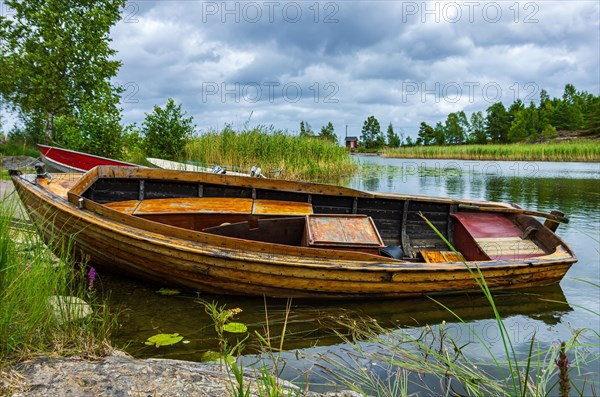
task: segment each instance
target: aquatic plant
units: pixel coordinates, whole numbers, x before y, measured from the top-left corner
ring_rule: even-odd
[[[562,142],[555,142],[532,144],[501,144],[467,145],[431,146],[417,146],[383,150],[383,157],[410,158],[462,159],[477,160],[500,160],[523,161],[575,161],[596,162],[600,161],[600,141],[596,140],[581,140]]]
[[[235,351],[241,351],[243,347],[243,342],[246,340],[247,336],[241,341],[238,340],[236,344],[230,348],[228,346],[228,341],[225,337],[225,332],[237,334],[242,334],[247,333],[247,326],[242,323],[232,321],[233,317],[242,311],[240,308],[226,309],[226,305],[220,306],[215,302],[209,302],[199,299],[197,302],[204,306],[206,312],[212,319],[217,336],[219,345],[219,356],[222,360],[219,361],[228,361]]]
[[[330,141],[315,138],[295,136],[284,132],[263,127],[237,132],[227,127],[219,132],[207,132],[192,139],[185,148],[185,160],[190,160],[202,165],[215,165],[226,166],[227,170],[249,172],[252,166],[261,167],[262,173],[268,177],[302,180],[314,180],[333,179],[353,173],[359,168],[346,149]]]
[[[185,338],[177,333],[169,334],[160,333],[148,338],[145,344],[150,346],[154,346],[157,348],[164,346],[172,345],[178,343]]]

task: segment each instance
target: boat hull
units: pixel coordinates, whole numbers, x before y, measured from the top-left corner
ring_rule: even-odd
[[[440,295],[481,291],[481,275],[490,289],[509,289],[550,285],[559,282],[577,259],[561,246],[553,254],[523,260],[444,263],[436,264],[394,260],[373,255],[259,243],[196,232],[154,222],[118,212],[86,200],[82,208],[45,189],[38,183],[22,177],[13,177],[16,188],[31,218],[38,226],[45,241],[57,251],[66,246],[73,246],[76,256],[101,272],[118,273],[167,285],[220,294],[305,298],[347,299],[352,298],[394,298],[427,295]]]
[[[105,165],[108,166],[115,166],[138,167],[138,165],[119,161],[107,158],[70,150],[38,144],[42,161],[54,169],[64,173],[73,172],[86,172],[97,166]]]

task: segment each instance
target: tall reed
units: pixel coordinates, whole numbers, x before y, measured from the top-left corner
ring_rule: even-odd
[[[108,312],[106,306],[96,301],[92,276],[85,266],[79,266],[71,260],[69,247],[57,258],[29,227],[23,226],[16,228],[14,222],[15,204],[3,199],[0,203],[0,342],[0,362],[6,362],[22,359],[33,354],[56,353],[62,355],[78,354],[93,355],[103,354],[109,346],[110,331],[116,317]],[[85,300],[89,305],[91,313],[86,310],[79,299]]]
[[[536,144],[511,144],[463,145],[439,146],[423,146],[405,147],[393,149],[384,149],[383,157],[408,158],[440,158],[455,159],[488,160],[533,161],[569,161],[596,162],[600,161],[600,140],[577,140],[575,141],[542,143]]]
[[[574,391],[577,396],[595,395],[594,388],[598,383],[593,374],[577,373],[580,377],[580,387],[573,384],[569,373],[571,369],[577,368],[580,361],[588,364],[600,361],[597,354],[587,358],[584,353],[590,347],[597,350],[598,344],[586,344],[583,334],[587,332],[597,341],[598,330],[576,330],[568,342],[563,342],[544,350],[535,340],[535,335],[531,338],[527,355],[523,357],[517,353],[501,315],[497,308],[492,294],[477,264],[472,267],[463,261],[492,308],[506,358],[496,357],[483,337],[450,308],[436,301],[440,306],[451,314],[471,332],[489,354],[486,362],[475,362],[470,359],[464,348],[446,332],[444,321],[437,331],[427,325],[417,338],[402,330],[387,329],[368,319],[338,319],[338,324],[353,330],[352,338],[339,334],[352,348],[353,352],[344,357],[333,355],[320,357],[328,366],[327,370],[334,381],[341,382],[354,390],[364,394],[382,396],[409,396],[408,384],[416,384],[428,394],[436,395],[500,396],[505,397],[548,396],[555,388],[564,397],[569,395],[569,391]],[[364,364],[365,359],[387,371],[387,378],[376,373]],[[360,340],[366,340],[379,346],[372,354],[363,350]],[[449,247],[457,254],[454,248],[429,220],[422,216],[425,221]],[[432,389],[430,383],[421,381],[426,375],[440,379],[438,388]],[[501,376],[493,376],[488,371],[493,367]],[[567,356],[567,349],[573,356],[573,363]],[[596,383],[588,386],[587,381]]]
[[[228,167],[229,170],[247,172],[253,166],[261,167],[264,175],[287,179],[310,180],[317,180],[327,178],[336,178],[349,175],[357,170],[358,166],[344,148],[328,141],[316,138],[304,138],[288,134],[284,132],[260,127],[251,130],[237,132],[227,128],[220,132],[209,132],[192,139],[185,148],[185,159],[208,165],[215,164]]]

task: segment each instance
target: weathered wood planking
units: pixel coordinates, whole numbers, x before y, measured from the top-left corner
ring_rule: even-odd
[[[41,183],[31,183],[26,178],[12,177],[16,187],[32,219],[40,223],[46,241],[58,249],[62,242],[72,240],[78,253],[101,271],[115,271],[161,283],[218,293],[313,298],[387,298],[420,295],[430,295],[478,291],[479,287],[467,267],[475,268],[475,263],[425,263],[417,259],[397,260],[362,252],[316,248],[293,245],[302,226],[302,217],[288,220],[273,218],[250,219],[254,214],[228,214],[243,218],[238,225],[222,225],[222,234],[201,232],[203,226],[197,223],[207,214],[161,214],[149,212],[145,215],[132,216],[140,201],[156,199],[212,197],[287,201],[312,205],[315,215],[323,212],[371,215],[378,230],[382,224],[388,239],[399,239],[403,246],[425,246],[434,251],[439,242],[418,214],[423,212],[445,235],[452,236],[453,226],[449,216],[462,201],[399,195],[381,195],[333,186],[274,180],[229,177],[222,175],[181,173],[170,171],[99,167],[85,174],[68,193],[68,202]],[[535,257],[510,260],[486,260],[477,264],[491,289],[506,289],[557,283],[576,260],[572,251],[559,237],[530,216],[518,214],[508,217],[521,229],[532,227],[538,230],[530,236],[545,253]],[[276,233],[260,241],[244,239],[261,233],[259,224],[269,228],[269,222],[287,228],[289,235],[276,243]],[[223,220],[223,214],[215,213],[212,222]],[[392,214],[398,219],[385,219]],[[169,223],[176,217],[178,224]]]

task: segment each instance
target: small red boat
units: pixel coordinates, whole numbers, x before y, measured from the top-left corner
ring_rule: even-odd
[[[52,168],[62,172],[86,172],[97,166],[103,165],[118,166],[139,167],[139,165],[115,160],[107,158],[70,150],[38,144],[41,155],[42,161]]]

